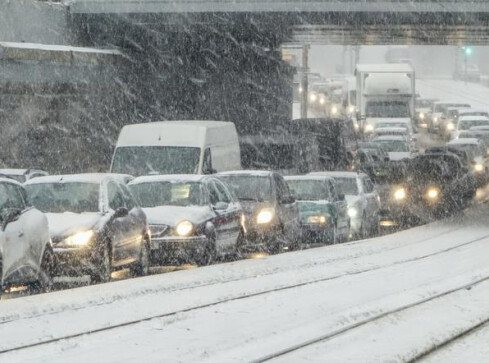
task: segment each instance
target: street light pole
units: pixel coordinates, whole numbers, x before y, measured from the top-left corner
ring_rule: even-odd
[[[308,55],[309,45],[305,44],[302,48],[302,69],[301,86],[302,90],[301,95],[301,118],[304,119],[308,117]]]
[[[464,79],[464,83],[466,86],[467,82],[467,60],[468,56],[467,51],[468,50],[464,51],[464,65],[465,69],[464,74],[465,72]]]

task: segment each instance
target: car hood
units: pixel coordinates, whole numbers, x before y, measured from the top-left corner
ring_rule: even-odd
[[[62,239],[77,232],[90,229],[97,228],[97,225],[104,216],[104,214],[99,212],[89,213],[78,213],[67,212],[63,213],[45,213],[48,220],[51,238],[55,241]]]
[[[409,152],[390,152],[388,153],[390,161],[398,161],[411,158],[411,153]]]
[[[147,217],[148,224],[162,224],[170,226],[175,226],[183,220],[187,220],[195,224],[198,224],[208,219],[213,215],[209,206],[157,206],[159,207],[146,208],[142,208]]]
[[[325,211],[329,212],[331,209],[332,203],[326,200],[322,200],[320,201],[297,201],[298,207],[301,214],[304,213],[312,212]]]
[[[274,205],[270,202],[249,201],[244,201],[240,200],[240,204],[246,216],[250,216],[254,215],[257,211],[263,208],[270,208]]]

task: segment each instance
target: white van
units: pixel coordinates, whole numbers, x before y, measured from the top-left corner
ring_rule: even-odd
[[[111,173],[117,173],[130,174],[136,176],[156,174],[208,174],[218,172],[241,169],[239,142],[235,126],[232,122],[208,121],[163,121],[123,126],[118,139],[111,164]]]

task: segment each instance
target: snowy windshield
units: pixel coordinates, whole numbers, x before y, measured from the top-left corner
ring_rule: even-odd
[[[366,103],[366,117],[410,117],[410,113],[409,104],[405,102],[399,101],[371,101]]]
[[[296,199],[300,201],[306,201],[329,200],[330,196],[326,183],[322,181],[316,180],[287,180],[287,182],[289,189],[294,191]]]
[[[334,177],[335,181],[336,180],[340,187],[342,191],[345,195],[358,195],[358,187],[356,178],[355,178]]]
[[[202,184],[195,182],[151,182],[132,184],[129,187],[141,207],[150,208],[160,206],[192,206],[194,205],[201,206],[206,204],[206,199],[202,191]]]
[[[200,156],[200,148],[192,147],[147,146],[143,147],[118,147],[115,153],[112,166],[112,172],[116,173],[129,174],[135,176],[161,174],[194,174],[198,172],[198,168]]]
[[[489,120],[459,120],[458,125],[458,129],[461,130],[468,130],[472,127],[477,126],[489,126]]]
[[[481,146],[477,144],[450,144],[450,147],[456,149],[465,150],[469,152],[473,157],[481,157],[486,154],[485,153],[484,148]]]
[[[95,183],[42,183],[26,185],[27,195],[31,204],[41,211],[48,213],[58,213],[71,212],[75,213],[94,212],[99,212],[99,197],[100,185]]]
[[[240,201],[268,201],[272,199],[271,178],[263,176],[247,175],[243,175],[220,175],[219,178],[229,186]]]
[[[407,142],[406,141],[398,140],[376,140],[376,142],[380,144],[383,149],[388,152],[409,152],[409,147]]]

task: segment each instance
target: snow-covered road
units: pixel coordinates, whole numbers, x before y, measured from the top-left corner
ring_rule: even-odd
[[[259,258],[61,291],[0,302],[0,362],[116,362],[207,361],[218,362],[274,360],[292,362],[304,361],[353,362],[406,361],[422,358],[431,361],[486,361],[488,354],[489,324],[489,266],[488,262],[489,250],[489,206],[478,204],[461,216],[374,239]],[[462,82],[417,80],[418,90],[423,97],[469,102],[475,107],[489,109],[489,88],[473,85],[465,89]]]
[[[485,224],[489,210],[483,209],[474,214],[485,216],[480,219],[469,216],[461,220],[445,221],[370,240],[279,255],[262,259],[247,260],[197,269],[63,291],[2,302],[0,313],[0,362],[100,361],[119,362],[141,359],[145,361],[260,361],[271,359],[290,361],[310,360],[351,361],[408,360],[414,358],[436,345],[489,318],[486,302],[489,298],[489,266],[486,261],[489,250],[489,226]]]

